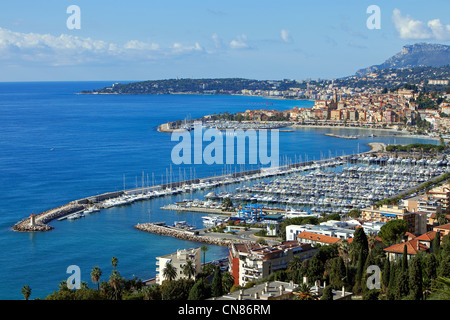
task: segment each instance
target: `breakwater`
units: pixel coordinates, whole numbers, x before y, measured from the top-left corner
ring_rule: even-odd
[[[224,246],[231,246],[232,243],[239,242],[251,242],[253,241],[248,241],[228,239],[220,238],[198,234],[194,231],[190,231],[179,229],[162,224],[150,223],[141,223],[133,227],[139,230],[157,234],[160,235],[169,236],[185,240],[199,242],[213,245]]]
[[[349,136],[339,135],[330,133],[326,133],[323,135],[327,136],[339,138],[346,139],[357,139],[357,137],[355,136]]]

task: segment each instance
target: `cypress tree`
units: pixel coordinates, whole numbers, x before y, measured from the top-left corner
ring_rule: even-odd
[[[363,260],[365,263],[368,253],[369,253],[368,240],[363,228],[357,228],[355,232],[352,244],[359,253],[362,248],[363,252]]]
[[[353,289],[354,293],[359,294],[361,293],[362,289],[363,270],[364,266],[365,259],[363,258],[364,256],[364,250],[362,246],[360,249],[356,271],[355,283]]]
[[[422,271],[422,266],[418,257],[415,257],[410,261],[409,274],[410,297],[415,300],[422,300],[423,298],[423,285],[422,280],[423,282]]]
[[[394,300],[395,298],[396,276],[398,272],[398,263],[395,262],[391,264],[391,265],[389,277],[389,285],[387,295],[388,300]]]
[[[440,232],[436,232],[436,235],[432,243],[433,248],[433,252],[436,256],[436,258],[440,258],[441,245],[440,242]]]
[[[405,243],[402,257],[402,272],[407,272],[408,266],[408,261],[407,250],[407,246]]]
[[[222,276],[220,268],[217,265],[215,268],[213,279],[211,285],[211,292],[213,297],[218,297],[223,295]]]
[[[432,253],[427,256],[426,273],[429,279],[432,280],[436,279],[437,275],[438,262],[434,253]]]
[[[391,268],[389,258],[386,258],[382,274],[382,282],[385,290],[386,292],[389,287],[390,275],[390,270]]]
[[[399,274],[399,275],[396,280],[397,280],[395,286],[394,291],[395,299],[400,300],[407,296],[409,292],[408,273],[400,269]]]

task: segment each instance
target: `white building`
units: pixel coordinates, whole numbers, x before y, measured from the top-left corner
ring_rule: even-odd
[[[156,281],[160,286],[165,279],[164,275],[164,270],[167,263],[171,263],[176,270],[177,274],[176,280],[187,277],[183,272],[183,267],[188,261],[192,261],[195,271],[195,275],[201,272],[201,247],[196,248],[177,250],[177,252],[155,258],[157,259],[156,265],[157,265],[156,272],[157,270]]]
[[[383,222],[379,222],[365,221],[362,225],[357,219],[350,219],[352,220],[341,221],[331,220],[324,222],[320,223],[320,225],[312,225],[308,224],[302,225],[291,225],[286,227],[286,241],[293,241],[297,240],[297,236],[304,231],[315,233],[321,235],[343,239],[347,239],[352,238],[357,227],[363,227],[366,234],[372,233],[376,235],[385,223]]]

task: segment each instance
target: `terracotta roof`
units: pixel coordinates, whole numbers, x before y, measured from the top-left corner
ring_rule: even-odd
[[[417,237],[414,239],[428,241],[433,241],[436,235],[436,231],[429,231]]]
[[[414,254],[414,255],[418,253],[417,249],[416,251],[417,245],[417,240],[413,239],[413,240],[398,244],[395,244],[389,247],[384,249],[384,251],[403,254],[405,244],[407,247],[407,254]]]
[[[303,239],[315,241],[324,243],[333,244],[338,242],[342,240],[340,238],[332,237],[315,233],[304,231],[297,236],[297,237],[301,239]]]
[[[446,224],[434,227],[434,229],[438,229],[439,230],[443,229],[446,230],[450,230],[450,223]]]

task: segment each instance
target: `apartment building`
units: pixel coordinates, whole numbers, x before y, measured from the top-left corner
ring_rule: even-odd
[[[426,230],[426,225],[427,215],[414,212],[410,212],[407,207],[396,206],[390,205],[384,205],[379,208],[377,208],[374,206],[367,208],[362,209],[361,214],[361,218],[365,220],[377,221],[382,222],[387,222],[391,220],[396,219],[404,220],[408,222],[408,229],[407,231],[415,235],[420,234],[424,231],[424,225]]]
[[[183,267],[188,261],[192,261],[195,270],[195,274],[201,273],[201,247],[196,248],[177,250],[177,252],[158,257],[156,257],[157,262],[156,263],[157,267],[156,269],[157,273],[156,277],[156,281],[160,286],[165,279],[164,270],[167,264],[170,263],[174,267],[177,272],[177,276],[175,280],[182,278],[188,278],[183,272]]]
[[[289,263],[294,257],[298,257],[302,260],[310,258],[318,251],[309,244],[303,244],[296,241],[284,241],[280,245],[270,246],[265,246],[258,244],[250,243],[232,244],[229,251],[229,264],[230,272],[233,276],[235,280],[235,285],[243,286],[248,282],[257,280],[268,276],[275,271],[286,269]]]

